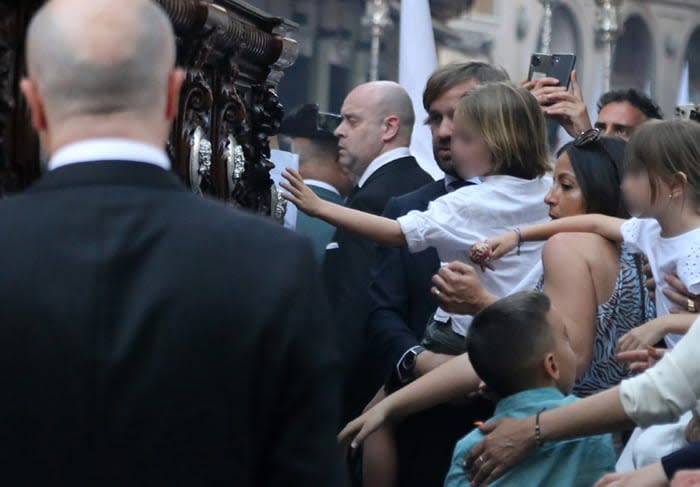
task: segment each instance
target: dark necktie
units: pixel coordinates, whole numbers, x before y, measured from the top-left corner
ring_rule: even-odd
[[[357,185],[355,185],[352,189],[348,195],[345,200],[345,206],[349,206],[349,205],[354,197],[361,188]]]
[[[453,181],[447,185],[448,187],[450,192],[454,191],[462,187],[474,184],[474,183],[470,181],[466,181],[461,179],[458,179]]]

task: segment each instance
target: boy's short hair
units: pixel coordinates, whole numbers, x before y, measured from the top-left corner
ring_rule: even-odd
[[[501,299],[480,311],[474,318],[467,334],[467,351],[472,365],[478,375],[488,387],[502,398],[533,387],[536,368],[546,353],[554,348],[555,341],[547,316],[551,306],[549,298],[543,293],[532,291],[524,291]]]

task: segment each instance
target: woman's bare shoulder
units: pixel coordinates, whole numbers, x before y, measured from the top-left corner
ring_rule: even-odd
[[[597,234],[591,233],[558,233],[548,239],[545,245],[545,250],[552,252],[579,252],[583,254],[595,254],[604,249],[609,250],[616,251],[617,244]]]

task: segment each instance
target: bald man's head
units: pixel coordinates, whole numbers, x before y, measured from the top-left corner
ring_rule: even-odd
[[[404,88],[395,82],[378,81],[360,84],[348,94],[341,109],[342,121],[334,133],[339,139],[339,163],[358,180],[373,159],[390,150],[409,146],[415,118],[410,98]]]
[[[27,33],[27,57],[29,76],[36,84],[44,104],[47,118],[50,123],[56,124],[72,117],[109,115],[128,112],[145,113],[164,113],[167,94],[168,79],[175,62],[175,42],[172,27],[166,13],[151,0],[49,0],[33,19]]]
[[[379,120],[383,120],[389,117],[393,116],[397,116],[400,124],[398,136],[401,140],[401,145],[406,145],[410,144],[410,138],[415,120],[415,116],[410,97],[407,92],[400,84],[390,81],[375,81],[362,84],[355,88],[348,97],[352,96],[359,97],[364,97],[369,105],[373,107],[374,113]]]

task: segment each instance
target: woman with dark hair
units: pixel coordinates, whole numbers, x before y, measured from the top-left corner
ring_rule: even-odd
[[[617,384],[630,373],[614,358],[618,341],[632,329],[654,317],[653,304],[646,289],[641,255],[631,253],[624,247],[592,234],[563,234],[547,243],[543,255],[544,273],[539,288],[549,295],[555,306],[568,316],[572,333],[577,337],[579,360],[579,375],[573,390],[577,396],[584,397]],[[620,189],[622,166],[626,144],[622,139],[598,136],[597,132],[593,132],[594,137],[577,139],[560,149],[554,174],[554,184],[544,200],[550,207],[550,217],[554,219],[578,214],[595,213],[624,218],[629,216],[624,208]],[[595,298],[595,308],[590,305]],[[591,319],[593,308],[596,316]]]
[[[598,392],[618,383],[629,373],[615,362],[614,353],[617,340],[634,327],[643,323],[655,315],[647,291],[640,257],[596,234],[558,234],[546,243],[542,256],[544,271],[541,286],[565,319],[572,346],[577,356],[577,380],[573,393],[583,396]],[[555,169],[553,184],[545,199],[551,219],[593,212],[625,217],[620,189],[625,142],[620,139],[601,137],[596,131],[588,137],[580,137],[560,150]],[[354,447],[387,420],[393,421],[429,407],[453,400],[459,400],[478,389],[480,380],[472,368],[467,353],[453,359],[392,394],[346,426],[339,436],[341,441],[353,437]],[[435,285],[433,289],[443,309],[456,313],[475,313],[498,299],[481,288],[477,274],[470,265],[454,262],[440,270],[433,280]]]

